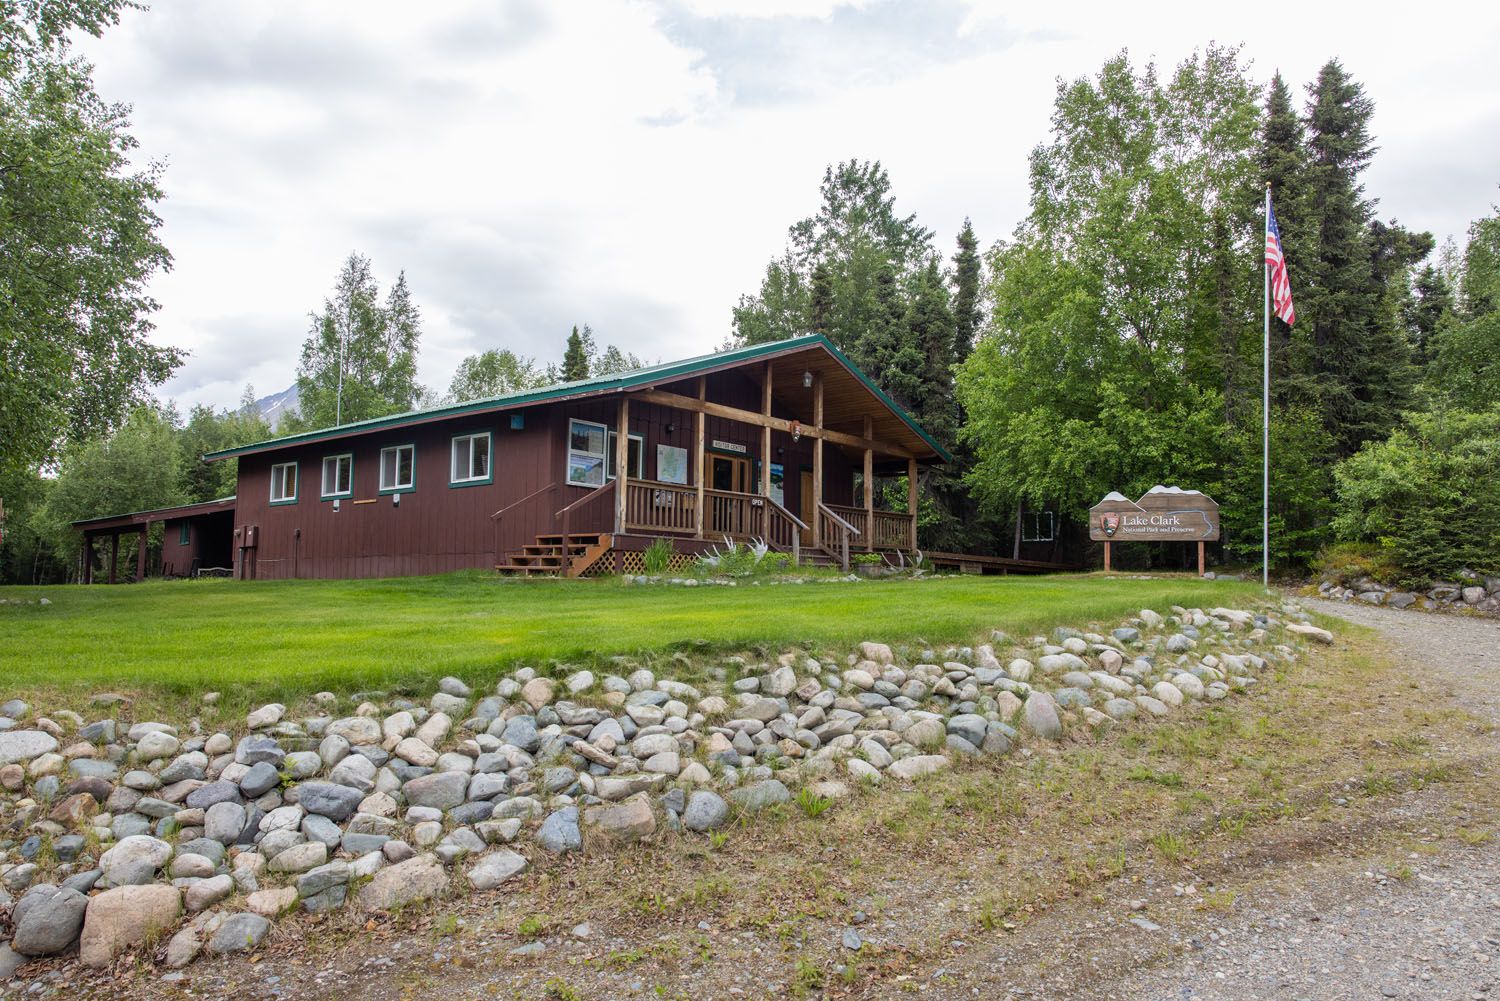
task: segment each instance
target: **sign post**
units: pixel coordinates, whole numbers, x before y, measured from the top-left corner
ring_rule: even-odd
[[[1201,492],[1157,485],[1135,502],[1116,492],[1111,492],[1089,511],[1090,540],[1102,542],[1104,547],[1104,570],[1109,571],[1112,566],[1112,543],[1128,541],[1153,542],[1170,541],[1197,542],[1198,574],[1202,576],[1206,568],[1205,543],[1220,539],[1220,519],[1218,504]]]

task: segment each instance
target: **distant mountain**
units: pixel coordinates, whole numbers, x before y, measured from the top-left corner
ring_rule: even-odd
[[[259,414],[272,428],[276,427],[283,414],[299,412],[300,399],[297,385],[295,383],[287,389],[278,393],[266,396],[255,401],[254,406]]]

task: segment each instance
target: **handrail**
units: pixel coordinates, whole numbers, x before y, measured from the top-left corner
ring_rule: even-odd
[[[497,520],[507,512],[516,507],[533,499],[543,493],[555,489],[559,484],[555,481],[545,486],[534,491],[521,499],[514,502],[501,509],[490,516],[492,520]]]
[[[553,517],[559,517],[592,500],[615,487],[618,482],[617,478],[613,479],[586,494],[555,513]]]
[[[827,505],[820,502],[818,506],[820,511],[851,533],[856,536],[861,534],[859,530],[828,507]]]
[[[793,514],[785,507],[771,498],[766,498],[770,505],[774,509],[790,520],[801,529],[806,530],[810,527],[801,521],[797,516]]]

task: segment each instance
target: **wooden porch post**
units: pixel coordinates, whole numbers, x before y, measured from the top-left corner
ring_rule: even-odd
[[[80,573],[80,583],[87,585],[92,583],[93,535],[85,531],[82,549],[82,555],[83,561]]]
[[[620,398],[617,423],[616,460],[617,468],[615,534],[623,534],[626,527],[628,483],[628,456],[629,434],[628,430],[629,410],[629,397],[623,394]]]
[[[147,538],[149,532],[150,522],[148,521],[141,528],[138,535],[136,566],[136,582],[139,583],[145,580],[146,574]]]
[[[761,461],[760,494],[766,498],[770,498],[771,474],[771,427],[767,425],[761,428]],[[768,360],[763,367],[762,401],[761,413],[768,418],[772,412],[772,364]],[[769,523],[766,528],[769,535]]]
[[[875,545],[873,494],[873,449],[866,447],[863,453],[863,502],[866,514],[865,523],[865,549],[874,552]],[[873,420],[867,414],[864,419],[864,438],[870,441],[873,437]]]
[[[695,444],[693,461],[694,479],[696,490],[695,538],[704,539],[705,471],[706,416],[701,408],[695,414]],[[703,403],[706,399],[706,377],[700,376],[698,380],[698,400]]]
[[[117,565],[119,550],[119,531],[115,530],[111,532],[111,547],[108,578],[108,583],[112,585],[117,582]]]
[[[909,548],[914,551],[917,549],[917,512],[918,504],[917,463],[914,457],[908,460],[908,512],[910,516],[909,539]]]
[[[823,438],[821,433],[823,422],[823,386],[821,374],[815,372],[813,386],[814,414],[814,428],[818,433],[814,439],[813,454],[813,545],[818,546],[822,545],[821,532],[821,508],[823,496]]]

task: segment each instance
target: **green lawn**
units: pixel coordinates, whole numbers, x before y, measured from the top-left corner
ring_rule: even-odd
[[[996,627],[1021,636],[1064,623],[1111,622],[1145,607],[1224,604],[1257,592],[1251,584],[1176,578],[1133,580],[1098,576],[1000,577],[736,587],[626,587],[615,581],[518,581],[477,572],[434,577],[357,581],[181,581],[93,587],[0,588],[0,599],[48,598],[52,604],[0,604],[0,673],[4,696],[51,693],[65,698],[104,688],[166,698],[220,689],[236,704],[275,696],[283,700],[323,689],[341,692],[404,686],[451,673],[488,686],[500,668],[520,663],[592,663],[611,655],[660,655],[686,648],[702,652],[804,646],[841,652],[860,640],[974,642]]]

